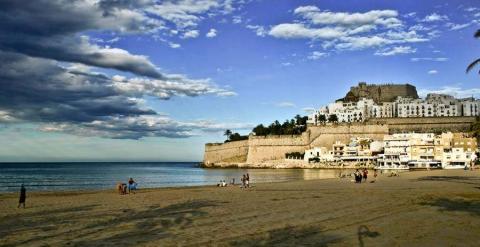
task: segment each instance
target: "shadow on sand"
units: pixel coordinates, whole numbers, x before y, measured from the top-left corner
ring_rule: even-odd
[[[419,204],[426,206],[438,207],[440,211],[452,211],[465,212],[479,216],[480,216],[480,201],[476,200],[454,199],[442,198],[439,198],[435,199],[431,200],[433,201],[423,202]]]
[[[41,230],[40,234],[35,234],[31,237],[24,238],[15,242],[12,246],[27,244],[36,245],[52,244],[82,246],[123,246],[131,244],[140,244],[162,239],[171,236],[172,231],[183,229],[190,226],[195,219],[207,215],[201,208],[216,206],[224,202],[218,202],[199,200],[194,200],[162,207],[156,205],[140,211],[127,209],[116,211],[99,211],[89,212],[97,205],[86,206],[60,210],[44,211],[8,219],[0,219],[0,235],[5,236],[9,234],[26,234],[26,236],[33,231]],[[15,220],[20,220],[20,222],[11,222]]]
[[[476,177],[462,176],[427,176],[425,177],[421,177],[417,179],[420,181],[434,181],[439,182],[437,181],[443,182],[447,182],[460,183],[476,185],[480,185],[480,178]]]
[[[232,246],[324,246],[341,241],[341,238],[337,236],[323,233],[321,228],[313,226],[303,227],[298,227],[288,226],[284,228],[281,228],[259,233],[254,235],[247,235],[239,239],[236,239],[228,243]]]
[[[364,238],[375,238],[379,236],[381,234],[377,232],[372,232],[367,226],[363,225],[362,225],[358,227],[358,232],[357,232],[359,244],[360,247],[364,247],[365,246],[364,242]]]

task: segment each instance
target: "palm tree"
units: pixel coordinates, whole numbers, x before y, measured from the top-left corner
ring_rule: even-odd
[[[227,136],[227,140],[229,140],[231,135],[232,135],[232,131],[228,129],[226,131],[225,129],[224,135]]]
[[[466,71],[467,73],[471,70],[476,66],[479,64],[480,64],[480,58],[474,61],[468,66]],[[474,35],[475,38],[480,38],[480,28],[479,31],[478,29]],[[480,74],[480,71],[479,72]]]

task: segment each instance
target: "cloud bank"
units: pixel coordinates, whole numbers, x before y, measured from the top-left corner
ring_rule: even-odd
[[[180,38],[194,38],[200,33],[194,29],[201,20],[200,14],[219,14],[231,12],[236,8],[231,1],[220,1],[206,0],[196,1],[186,0],[182,1],[122,0],[79,0],[75,1],[63,0],[49,0],[27,1],[5,0],[0,2],[0,76],[0,123],[30,123],[39,124],[42,131],[54,131],[86,136],[136,139],[152,136],[175,137],[188,137],[203,131],[217,130],[222,124],[203,121],[180,122],[159,113],[149,107],[144,99],[148,97],[160,100],[167,100],[173,97],[194,97],[204,95],[214,95],[222,97],[237,95],[233,91],[220,88],[208,79],[191,79],[184,75],[168,74],[162,72],[144,55],[133,54],[126,50],[97,45],[101,42],[111,44],[119,40],[121,36],[136,35],[153,36],[174,30]],[[88,36],[93,33],[113,33],[116,37],[106,42],[99,40],[93,40]],[[95,72],[97,67],[125,73],[118,75],[114,72],[110,75]],[[171,48],[180,48],[180,44],[169,42]]]

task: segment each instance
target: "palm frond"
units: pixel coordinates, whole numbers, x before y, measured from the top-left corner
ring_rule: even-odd
[[[478,59],[476,60],[470,64],[467,68],[466,72],[469,73],[473,68],[479,64],[480,64],[480,59]]]
[[[480,28],[479,31],[478,29],[474,35],[475,38],[480,38]]]

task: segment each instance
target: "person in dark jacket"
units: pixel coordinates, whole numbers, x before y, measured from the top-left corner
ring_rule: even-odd
[[[24,209],[25,208],[26,194],[26,190],[23,184],[21,185],[20,194],[19,203],[17,208],[21,208],[20,207],[22,204]]]

